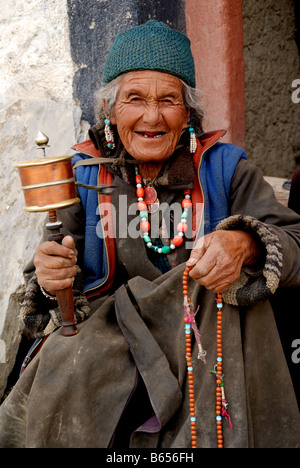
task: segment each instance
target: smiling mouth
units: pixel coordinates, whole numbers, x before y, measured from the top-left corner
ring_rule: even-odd
[[[164,132],[136,132],[138,135],[148,139],[157,139],[161,137],[167,133]]]

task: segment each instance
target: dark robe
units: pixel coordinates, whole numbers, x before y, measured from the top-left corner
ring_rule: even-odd
[[[78,336],[62,337],[60,328],[50,334],[41,350],[28,366],[15,386],[0,408],[0,447],[66,448],[111,447],[152,448],[186,448],[191,446],[189,403],[185,349],[182,277],[189,251],[181,251],[179,264],[164,274],[150,261],[143,239],[125,239],[116,237],[116,281],[113,288],[99,297],[91,297],[86,305],[90,310],[78,326]],[[241,277],[224,296],[223,321],[223,366],[225,391],[232,428],[228,420],[224,419],[224,446],[235,448],[277,448],[296,447],[300,442],[299,412],[292,382],[269,299],[277,288],[292,288],[300,285],[300,216],[277,203],[269,185],[264,182],[260,172],[243,160],[239,164],[232,180],[229,202],[231,216],[221,224],[220,229],[245,229],[252,233],[265,248],[264,265],[253,271],[244,268]],[[194,309],[198,307],[197,320],[203,346],[207,353],[206,364],[197,358],[198,348],[193,339],[193,359],[198,447],[214,448],[217,444],[215,407],[216,378],[211,372],[216,364],[216,302],[214,293],[190,280],[189,289]],[[62,214],[66,233],[72,233],[79,247],[82,240],[77,207]],[[126,183],[116,176],[114,182],[126,189]],[[170,197],[170,190],[161,188],[161,197]],[[176,201],[180,195],[176,192],[172,195]]]

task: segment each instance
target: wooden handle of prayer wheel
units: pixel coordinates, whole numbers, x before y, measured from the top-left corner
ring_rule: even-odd
[[[72,336],[78,333],[78,330],[76,326],[76,321],[74,315],[74,306],[72,286],[65,289],[56,291],[55,295],[56,295],[62,321],[62,336]],[[61,243],[64,236],[60,232],[60,228],[62,227],[62,223],[59,221],[57,221],[56,212],[51,210],[49,213],[49,223],[46,224],[47,229],[51,231],[51,233],[48,238],[49,241],[55,241]]]
[[[56,296],[58,303],[62,320],[62,336],[72,336],[78,333],[78,330],[76,326],[76,321],[74,317],[74,311],[73,296],[72,287],[62,290],[56,291]]]

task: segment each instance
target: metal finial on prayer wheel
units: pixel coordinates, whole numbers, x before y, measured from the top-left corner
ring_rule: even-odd
[[[61,233],[62,223],[57,219],[56,210],[69,207],[80,202],[80,200],[76,195],[75,181],[71,161],[72,156],[68,155],[53,157],[46,157],[45,153],[45,149],[48,145],[49,140],[47,136],[40,131],[35,140],[38,149],[43,149],[45,157],[22,162],[15,165],[18,169],[26,205],[23,210],[30,212],[38,212],[49,211],[49,221],[46,226],[50,233],[48,240],[61,243],[64,236]],[[78,333],[74,316],[74,309],[72,287],[56,291],[56,296],[62,320],[63,336],[72,336]]]
[[[45,151],[48,146],[49,148],[48,141],[49,143],[49,139],[48,136],[43,133],[44,132],[39,131],[36,137],[35,142],[37,146],[37,149],[42,149],[44,157],[46,157],[46,153]]]
[[[36,137],[35,142],[38,147],[42,147],[44,146],[48,147],[49,138],[43,132],[39,131]]]

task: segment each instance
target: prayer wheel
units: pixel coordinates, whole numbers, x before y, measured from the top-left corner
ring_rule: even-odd
[[[26,205],[23,209],[29,212],[36,212],[56,210],[67,207],[80,202],[80,199],[76,196],[75,181],[73,174],[71,160],[72,156],[58,156],[56,157],[51,157],[35,159],[18,163],[16,166],[18,169]]]
[[[57,219],[56,210],[69,207],[81,201],[76,195],[75,178],[74,180],[71,160],[72,156],[45,157],[45,149],[48,145],[48,137],[39,131],[35,141],[38,148],[43,150],[44,154],[43,158],[20,162],[15,165],[18,169],[25,200],[25,205],[24,210],[30,212],[49,212],[49,221],[46,226],[50,233],[48,240],[61,243],[64,236],[60,231],[62,227],[62,223]],[[74,305],[72,287],[65,289],[57,290],[55,294],[59,309],[62,321],[62,336],[72,336],[77,334],[78,332],[74,315]]]

